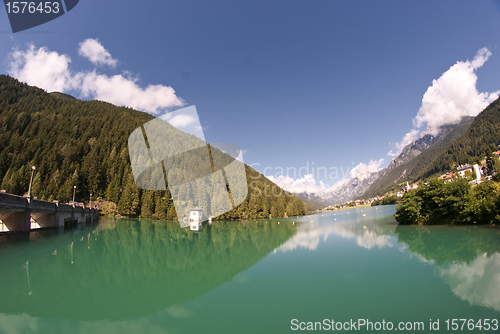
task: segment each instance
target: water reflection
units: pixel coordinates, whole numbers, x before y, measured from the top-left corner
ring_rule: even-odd
[[[442,278],[451,288],[454,294],[463,300],[468,302],[472,305],[480,305],[492,308],[500,313],[500,253],[495,253],[490,256],[479,256],[471,264],[453,264],[446,268],[439,268],[439,274]]]
[[[325,243],[331,235],[335,235],[345,239],[355,239],[358,246],[362,247],[369,250],[375,247],[380,248],[393,247],[395,243],[394,233],[396,228],[392,215],[387,215],[387,210],[377,210],[369,208],[363,211],[358,209],[346,211],[339,211],[335,213],[328,213],[321,215],[317,215],[301,219],[304,223],[298,229],[296,235],[279,248],[284,252],[290,251],[300,248],[312,251],[316,251],[322,238]]]
[[[216,222],[211,226],[205,225],[200,233],[193,233],[173,222],[143,221],[124,219],[107,221],[100,226],[55,236],[34,237],[30,242],[5,242],[0,237],[0,284],[8,289],[0,290],[0,332],[132,333],[136,332],[225,333],[274,333],[287,332],[290,318],[310,319],[334,316],[339,319],[348,319],[360,316],[395,321],[428,321],[430,317],[444,319],[452,317],[497,318],[500,311],[500,232],[494,228],[396,226],[393,219],[394,207],[366,208],[346,212],[326,213],[292,220]]]
[[[303,250],[308,251],[318,251],[319,244],[329,242],[334,243],[338,241],[329,239],[333,237],[344,239],[354,239],[357,246],[368,250],[390,248],[396,248],[412,257],[416,257],[419,261],[435,266],[435,274],[442,279],[456,296],[472,305],[481,305],[500,312],[500,229],[485,227],[443,226],[397,226],[392,215],[387,213],[394,208],[368,208],[363,211],[359,209],[313,216],[302,219],[303,223],[297,230],[297,234],[278,249],[284,252]]]
[[[500,312],[500,230],[488,227],[434,226],[425,227],[405,226],[397,226],[396,231],[398,241],[404,243],[410,252],[419,256],[421,261],[436,264],[436,273],[448,285],[456,296],[472,305],[482,305]]]
[[[27,243],[11,243],[1,251],[0,264],[2,268],[0,275],[0,286],[9,287],[0,291],[0,313],[20,313],[32,316],[54,316],[94,321],[101,319],[117,320],[135,317],[166,309],[173,317],[186,317],[186,311],[174,307],[180,303],[194,299],[228,281],[257,262],[293,236],[297,226],[291,221],[278,224],[275,220],[265,223],[261,221],[237,222],[216,222],[203,228],[202,232],[193,233],[174,222],[121,219],[103,221],[98,228],[79,231],[57,238],[49,238],[43,242]]]

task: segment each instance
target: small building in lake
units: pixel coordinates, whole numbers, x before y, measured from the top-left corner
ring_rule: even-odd
[[[201,209],[191,209],[189,214],[189,218],[188,220],[191,232],[192,231],[200,231],[202,228],[203,215]]]

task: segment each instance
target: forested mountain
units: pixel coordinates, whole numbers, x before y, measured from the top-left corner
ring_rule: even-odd
[[[20,195],[27,193],[32,165],[36,167],[32,187],[32,195],[45,200],[57,200],[64,202],[71,200],[74,186],[76,186],[76,201],[98,198],[116,203],[118,212],[123,215],[169,219],[177,218],[169,190],[163,191],[142,190],[136,187],[130,164],[127,141],[130,134],[138,127],[155,118],[149,114],[99,101],[82,101],[61,93],[47,93],[40,89],[26,85],[8,76],[0,75],[0,188],[12,193]],[[219,217],[227,219],[283,217],[304,214],[306,210],[303,202],[278,187],[252,168],[245,165],[249,188],[249,195],[240,206]]]
[[[321,195],[321,199],[331,204],[345,203],[357,198],[359,199],[372,197],[399,190],[406,181],[413,182],[416,176],[420,174],[430,163],[454,141],[462,135],[467,130],[475,118],[467,116],[463,118],[459,124],[449,124],[441,126],[439,134],[433,137],[431,134],[426,134],[406,146],[398,156],[392,160],[388,167],[377,172],[375,172],[361,178],[354,178],[349,180],[340,186],[325,194]]]
[[[478,162],[485,159],[485,154],[489,151],[495,151],[499,149],[500,141],[500,98],[496,99],[475,118],[472,124],[465,133],[450,145],[417,175],[413,178],[425,178],[442,173],[453,170],[461,164]]]
[[[362,197],[370,197],[383,194],[388,191],[396,188],[400,189],[400,184],[406,182],[413,182],[418,180],[419,176],[439,154],[441,154],[446,148],[463,134],[464,134],[474,121],[474,117],[464,116],[459,124],[450,124],[442,126],[438,135],[434,136],[427,134],[406,146],[398,156],[392,160],[388,168],[378,172],[379,178],[370,187]]]
[[[401,188],[401,184],[407,182],[413,182],[455,170],[460,165],[468,163],[477,163],[484,160],[486,153],[499,150],[500,140],[500,97],[474,118],[467,116],[455,127],[448,125],[444,126],[445,132],[427,148],[405,163],[392,163],[386,170],[379,172],[381,176],[362,197],[368,197],[378,195],[397,190]],[[412,143],[403,150],[402,154],[411,146],[419,143]]]

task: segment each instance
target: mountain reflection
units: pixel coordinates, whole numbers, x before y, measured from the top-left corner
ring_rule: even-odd
[[[398,226],[395,231],[399,242],[406,244],[409,251],[419,256],[422,261],[437,264],[437,273],[445,283],[449,285],[453,293],[461,299],[468,302],[472,305],[482,305],[500,312],[500,230],[488,227],[442,226],[417,227],[413,226]]]
[[[204,227],[202,232],[194,233],[180,227],[178,223],[150,220],[121,219],[117,220],[105,220],[98,228],[75,232],[62,238],[48,238],[42,242],[19,245],[14,244],[2,250],[0,285],[8,288],[0,291],[0,313],[20,313],[32,316],[53,316],[74,318],[78,320],[123,319],[149,314],[195,298],[232,279],[241,272],[252,266],[295,234],[296,228],[292,221],[278,223],[274,221],[263,221],[235,222],[217,221]]]
[[[297,233],[280,248],[281,251],[286,252],[301,248],[312,251],[316,250],[321,240],[326,241],[330,235],[335,235],[345,239],[356,239],[357,245],[369,250],[375,247],[379,248],[393,247],[395,243],[393,236],[396,226],[390,223],[394,221],[393,216],[387,216],[374,210],[371,213],[368,217],[362,216],[362,213],[354,210],[347,215],[347,211],[334,215],[330,213],[325,216],[314,216],[316,220],[311,223],[302,224],[297,228]]]

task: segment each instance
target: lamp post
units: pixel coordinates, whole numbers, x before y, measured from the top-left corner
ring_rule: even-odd
[[[28,193],[28,197],[31,198],[31,186],[33,177],[34,169],[35,171],[35,166],[32,166],[31,169],[32,169],[31,174],[30,180]]]
[[[74,207],[75,205],[75,197],[76,185],[72,188],[74,188],[73,195],[73,200],[72,203]]]
[[[92,194],[90,194],[90,197],[89,208],[93,208],[92,207],[91,203],[92,204],[91,202]]]

